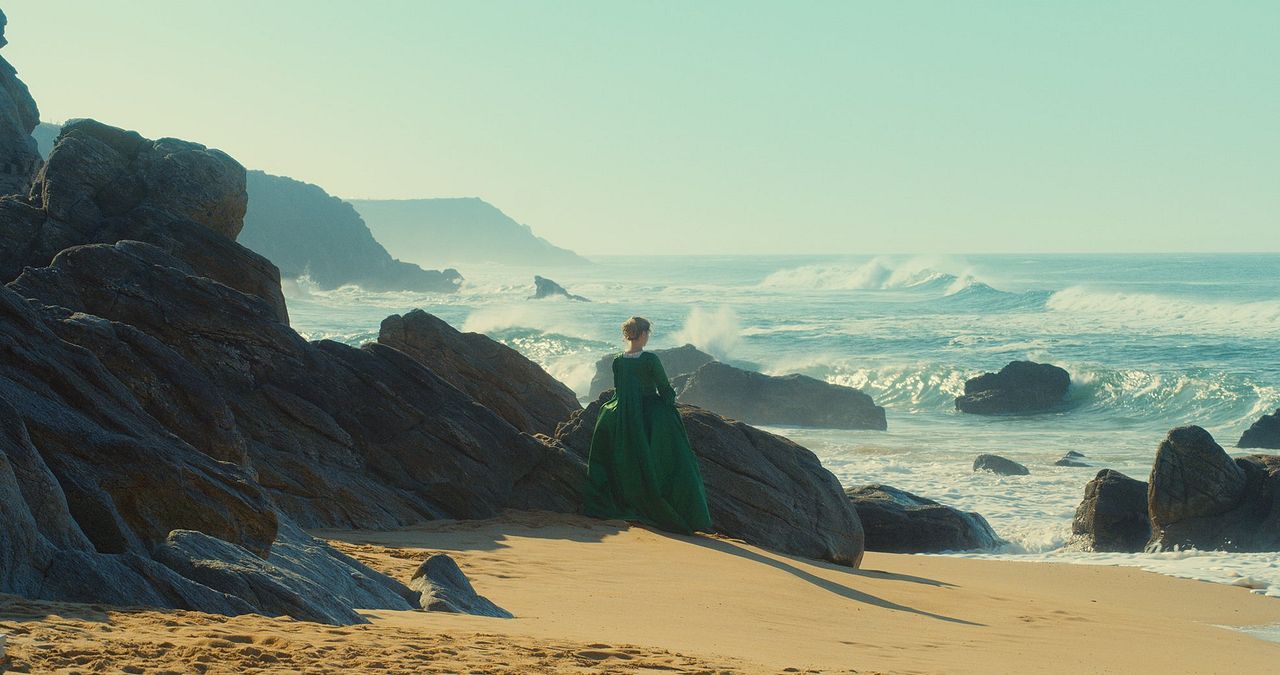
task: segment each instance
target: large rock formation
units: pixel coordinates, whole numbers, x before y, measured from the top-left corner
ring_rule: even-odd
[[[965,512],[890,486],[874,484],[853,488],[846,488],[846,494],[856,509],[864,531],[866,550],[899,553],[929,553],[993,548],[1002,543],[985,519],[977,512]]]
[[[1147,483],[1130,478],[1116,471],[1104,468],[1086,485],[1083,499],[1076,511],[1072,526],[1073,541],[1087,550],[1103,552],[1138,552],[1144,549],[1150,537],[1151,525],[1147,510]]]
[[[956,398],[955,408],[964,413],[988,415],[1011,414],[1027,414],[1052,410],[1063,405],[1070,383],[1070,376],[1064,369],[1048,364],[1041,364],[1028,361],[1016,361],[1008,364],[997,373],[986,373],[966,381],[963,395]]]
[[[691,374],[704,364],[716,360],[711,355],[701,351],[691,344],[686,344],[681,347],[651,350],[658,357],[668,377],[674,381],[682,375]],[[612,363],[617,353],[602,356],[597,362],[595,372],[589,388],[589,398],[594,399],[603,392],[613,387]],[[683,383],[676,390],[683,388]]]
[[[678,407],[698,459],[707,494],[714,531],[777,551],[854,566],[858,566],[864,551],[863,532],[858,516],[836,479],[810,451],[789,440],[692,406],[682,405]],[[612,394],[608,391],[558,428],[556,439],[584,459],[589,452],[591,437],[601,406]]]
[[[826,428],[883,430],[887,428],[884,408],[874,404],[871,397],[856,389],[832,384],[798,374],[777,377],[740,369],[715,360],[703,365],[692,374],[678,394],[679,402],[708,409],[725,416],[755,424],[818,427]]]
[[[534,275],[535,293],[527,299],[541,299],[558,297],[562,297],[571,300],[583,302],[590,302],[590,300],[582,296],[571,294],[564,288],[553,280],[536,275]]]
[[[266,259],[233,241],[241,228],[246,202],[244,168],[224,153],[178,139],[147,140],[136,134],[89,120],[76,120],[65,125],[58,142],[32,188],[30,200],[0,199],[0,281],[11,281],[26,267],[46,267],[58,252],[75,245],[135,240],[161,247],[203,276],[265,301],[276,319],[287,323],[287,313],[277,268]]]
[[[1166,549],[1177,547],[1237,551],[1280,551],[1280,457],[1255,455],[1232,460],[1203,427],[1189,426],[1173,429],[1159,446],[1148,486],[1148,509],[1152,531],[1149,548]]]
[[[305,275],[320,288],[329,289],[354,283],[369,290],[400,290],[442,292],[455,292],[463,280],[457,270],[425,270],[414,264],[394,259],[373,236],[352,206],[315,185],[258,171],[249,171],[247,175],[248,206],[239,242],[270,259],[287,279]]]
[[[587,264],[586,260],[571,251],[557,247],[535,235],[527,225],[520,224],[495,207],[478,198],[442,198],[437,199],[379,200],[349,200],[377,239],[399,258],[427,266],[458,263],[485,262],[530,266],[557,266]]]
[[[381,323],[378,342],[404,352],[499,415],[518,430],[528,433],[554,434],[557,425],[581,408],[573,391],[549,375],[538,365],[511,348],[478,333],[462,333],[441,319],[421,310],[414,310],[402,315],[391,315]]]
[[[373,343],[359,349],[327,341],[308,343],[287,326],[273,265],[232,241],[243,201],[243,170],[223,154],[177,140],[152,141],[87,120],[67,125],[29,201],[0,198],[0,261],[30,265],[0,291],[0,562],[0,591],[51,599],[196,609],[233,614],[248,611],[335,622],[358,621],[351,608],[405,608],[412,593],[301,533],[298,527],[387,527],[438,517],[485,517],[509,507],[575,511],[584,462],[555,444],[544,444],[518,430],[400,350]]]
[[[31,187],[32,180],[41,163],[41,159],[36,141],[31,135],[39,122],[39,111],[25,84],[17,78],[16,69],[0,56],[0,195],[26,195]],[[0,10],[0,48],[8,43],[3,34],[7,19]]]
[[[1275,413],[1261,417],[1243,433],[1237,444],[1241,448],[1280,449],[1280,408]]]

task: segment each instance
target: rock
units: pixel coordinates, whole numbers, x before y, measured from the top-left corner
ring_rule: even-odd
[[[875,484],[844,490],[856,510],[865,534],[866,550],[899,553],[930,553],[994,548],[1002,542],[982,516],[974,512],[965,512],[890,486]]]
[[[1103,469],[1085,487],[1083,499],[1076,511],[1072,527],[1074,538],[1088,550],[1103,552],[1141,552],[1150,538],[1151,528],[1147,510],[1147,483],[1133,479],[1111,469]]]
[[[1037,413],[1055,409],[1063,404],[1070,382],[1070,375],[1064,370],[1056,366],[1025,361],[1013,361],[996,373],[986,373],[965,382],[964,395],[956,398],[956,409],[964,413],[988,415]]]
[[[713,360],[701,366],[688,379],[678,396],[679,402],[704,408],[728,417],[755,424],[801,426],[828,428],[886,430],[885,409],[874,404],[871,397],[856,389],[828,383],[807,376],[796,374],[777,377],[741,369]]]
[[[695,371],[704,364],[716,360],[711,355],[699,350],[691,344],[686,344],[681,347],[651,350],[660,360],[667,375],[673,382],[682,375],[689,374]],[[590,385],[588,397],[594,399],[607,390],[613,388],[612,362],[617,353],[612,353],[602,357],[597,361],[595,373]],[[678,393],[683,385],[675,388]]]
[[[0,281],[12,280],[26,267],[46,267],[60,251],[72,246],[126,240],[142,241],[161,247],[202,275],[266,301],[277,319],[287,323],[287,313],[276,267],[263,257],[233,242],[240,229],[246,201],[244,169],[229,156],[201,145],[173,139],[147,140],[137,134],[89,120],[75,120],[64,126],[61,135],[31,190],[31,203],[14,199],[0,200]]]
[[[1082,468],[1087,468],[1091,466],[1087,463],[1078,460],[1085,456],[1073,451],[1069,451],[1061,458],[1055,461],[1053,465],[1058,466]]]
[[[467,614],[499,618],[514,618],[511,613],[476,593],[472,585],[451,557],[442,553],[434,553],[422,562],[413,575],[409,587],[420,594],[419,605],[424,610]]]
[[[402,315],[390,315],[381,324],[378,343],[400,350],[495,412],[518,430],[528,433],[554,434],[556,426],[581,407],[573,391],[545,372],[541,367],[513,349],[481,334],[460,332],[441,319],[421,310],[414,310]]]
[[[571,300],[586,302],[590,302],[590,300],[584,297],[568,293],[564,288],[552,280],[539,276],[535,275],[534,279],[535,287],[535,293],[527,299],[543,299],[549,297],[564,297]]]
[[[1193,547],[1203,550],[1251,551],[1280,551],[1280,456],[1253,455],[1232,460],[1204,428],[1190,426],[1173,429],[1158,448],[1148,487],[1148,510],[1153,534],[1147,548],[1161,550],[1177,547]]]
[[[248,205],[238,242],[270,259],[287,279],[305,275],[321,289],[330,289],[350,284],[377,291],[455,292],[463,280],[457,270],[425,270],[417,265],[394,259],[373,236],[353,207],[339,198],[331,196],[318,186],[258,171],[248,171],[247,176]]]
[[[1003,457],[992,454],[981,454],[974,460],[973,471],[988,471],[1000,475],[1029,475],[1029,471],[1025,466]]]
[[[698,459],[707,494],[714,531],[777,551],[856,567],[860,563],[864,548],[862,528],[855,511],[838,482],[812,452],[787,439],[688,405],[677,406]],[[601,407],[613,394],[609,390],[557,428],[556,439],[583,459],[588,456],[592,432]]]
[[[16,69],[0,56],[0,195],[27,195],[33,178],[41,163],[41,159],[35,139],[31,135],[39,122],[39,111],[25,84],[18,78]],[[8,19],[0,10],[0,47],[5,46],[4,29]]]
[[[1244,432],[1238,442],[1236,447],[1245,448],[1280,449],[1280,408],[1275,413],[1261,416],[1249,429]]]
[[[569,250],[555,246],[534,234],[530,227],[517,222],[492,205],[478,198],[438,198],[434,199],[348,200],[368,225],[374,236],[398,257],[424,265],[483,262],[523,266],[560,267],[590,263]]]

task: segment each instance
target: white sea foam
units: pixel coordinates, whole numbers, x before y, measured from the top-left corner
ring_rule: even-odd
[[[1237,334],[1273,333],[1280,329],[1280,300],[1241,302],[1215,302],[1174,297],[1157,294],[1107,291],[1084,286],[1074,286],[1052,293],[1045,306],[1052,312],[1079,316],[1091,322],[1105,324],[1110,328],[1127,328],[1136,326],[1163,331]]]
[[[978,274],[972,267],[952,258],[938,257],[915,257],[903,260],[880,256],[859,264],[845,265],[836,264],[803,266],[774,271],[759,284],[763,288],[789,290],[875,290],[938,287],[944,289],[945,294],[953,294],[980,281]]]
[[[722,360],[732,355],[741,339],[741,323],[737,314],[729,306],[722,306],[714,311],[708,311],[698,306],[690,311],[684,325],[675,335],[677,343],[691,343],[700,349]]]

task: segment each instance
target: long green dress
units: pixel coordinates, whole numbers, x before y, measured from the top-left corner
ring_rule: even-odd
[[[593,432],[588,465],[588,481],[585,491],[585,514],[596,517],[637,521],[670,531],[684,533],[710,530],[711,522],[701,475],[682,420],[675,406],[675,394],[658,357],[650,352],[642,352],[639,357],[616,356],[612,364],[615,388],[613,398],[603,405]]]

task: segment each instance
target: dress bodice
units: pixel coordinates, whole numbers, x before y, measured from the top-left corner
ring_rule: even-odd
[[[637,356],[633,357],[620,353],[613,361],[613,369],[615,392],[615,397],[655,395],[670,403],[674,404],[675,395],[659,358],[651,352],[642,352]]]

